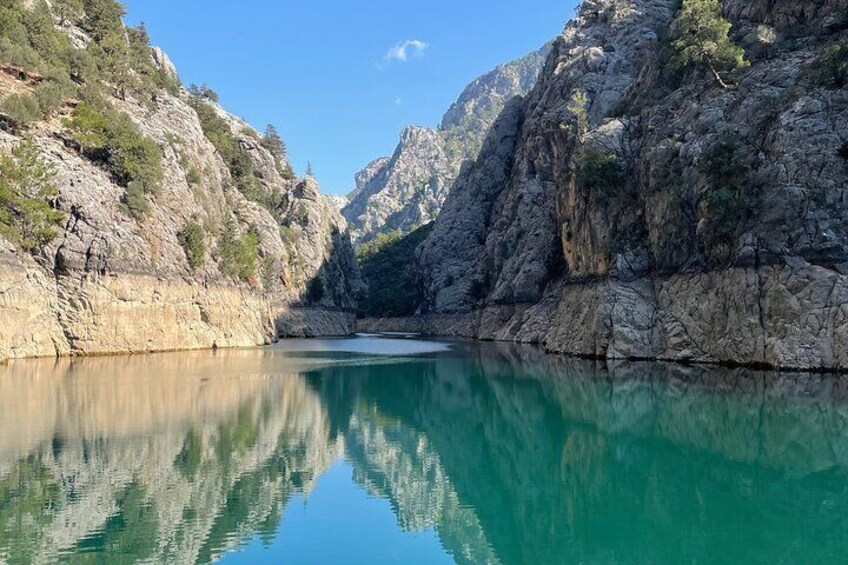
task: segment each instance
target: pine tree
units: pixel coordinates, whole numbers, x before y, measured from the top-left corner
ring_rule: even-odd
[[[307,177],[314,178],[314,173],[313,168],[311,162],[308,162],[307,165],[306,171],[305,173]]]
[[[672,45],[677,53],[672,63],[681,68],[685,68],[694,65],[705,65],[722,88],[731,88],[721,75],[739,71],[749,66],[749,62],[744,59],[745,53],[743,48],[733,43],[729,38],[732,24],[723,17],[720,0],[683,0],[682,8],[671,25]]]
[[[276,157],[281,160],[285,160],[287,153],[286,145],[275,126],[271,124],[268,124],[265,130],[262,141],[262,146],[272,153]]]
[[[51,206],[49,202],[57,193],[53,181],[54,171],[42,160],[40,151],[36,145],[29,141],[23,141],[16,146],[10,155],[4,155],[0,160],[0,233],[25,250],[32,251],[50,242],[57,234],[55,227],[64,219],[64,214]]]
[[[122,19],[125,13],[122,5],[114,0],[84,0],[84,6],[85,16],[83,24],[83,28],[91,34],[95,41],[101,41],[111,34],[121,33],[123,28]]]
[[[53,11],[59,19],[60,23],[65,24],[72,24],[77,22],[82,17],[84,8],[83,0],[54,0],[53,5]]]
[[[188,87],[188,92],[197,98],[205,100],[212,103],[219,103],[219,94],[205,83],[200,85],[192,84]]]

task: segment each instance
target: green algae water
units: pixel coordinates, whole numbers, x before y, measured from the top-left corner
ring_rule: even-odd
[[[348,340],[297,341],[262,349],[89,359],[21,361],[0,369],[0,563],[399,563],[538,563],[845,563],[848,548],[848,377],[786,374],[640,363],[608,364],[546,356],[534,348],[367,336]]]

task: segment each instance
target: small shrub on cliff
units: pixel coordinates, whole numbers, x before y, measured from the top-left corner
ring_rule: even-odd
[[[48,81],[40,85],[35,92],[35,98],[38,104],[42,117],[52,113],[61,108],[65,96],[67,91],[65,86],[53,81]]]
[[[259,237],[258,233],[254,228],[240,237],[238,231],[238,227],[235,221],[231,219],[227,223],[219,242],[220,264],[221,272],[227,276],[236,277],[246,282],[256,274],[258,257]]]
[[[703,155],[706,171],[714,182],[722,186],[737,187],[742,187],[745,183],[747,176],[747,170],[741,140],[737,133],[726,132],[719,134]]]
[[[80,145],[82,153],[88,158],[105,166],[119,185],[129,188],[131,183],[136,183],[136,190],[140,187],[146,195],[157,190],[163,176],[161,149],[150,137],[144,136],[127,114],[116,110],[106,102],[91,102],[82,103],[76,107],[70,119],[66,120],[65,126],[70,134]]]
[[[61,24],[70,24],[77,23],[82,17],[84,13],[84,0],[53,0],[53,10]]]
[[[848,42],[843,43],[835,43],[825,48],[821,54],[812,64],[809,71],[814,86],[832,89],[839,89],[848,86]]]
[[[205,84],[200,85],[192,84],[187,89],[192,96],[214,103],[219,103],[219,95],[212,88]]]
[[[739,136],[733,133],[723,133],[718,136],[705,153],[703,162],[705,171],[712,181],[713,187],[702,204],[702,214],[705,218],[703,237],[708,250],[723,245],[728,245],[732,243],[740,226],[745,220],[748,214],[745,198],[748,184],[748,170],[745,162],[743,145]]]
[[[130,182],[127,186],[124,198],[123,205],[125,212],[138,221],[144,220],[150,212],[150,206],[148,201],[142,184],[138,182]]]
[[[26,126],[43,118],[43,114],[36,98],[28,94],[11,94],[4,99],[0,108],[18,127]]]
[[[52,241],[57,235],[56,228],[64,218],[64,214],[52,207],[49,201],[58,194],[53,183],[53,171],[42,159],[39,149],[31,142],[25,141],[18,144],[10,154],[4,155],[0,159],[0,233],[16,245],[27,251],[33,251]]]
[[[626,176],[624,168],[613,153],[594,150],[590,150],[583,155],[578,163],[577,178],[579,184],[592,194],[600,195],[608,199],[620,191],[626,182]]]
[[[277,288],[282,269],[280,261],[266,255],[262,263],[261,274],[261,280],[263,288],[267,293],[273,291]]]
[[[186,179],[189,184],[193,186],[199,185],[202,179],[200,173],[197,168],[193,166],[189,166],[186,172]]]
[[[206,248],[205,233],[202,227],[197,223],[193,221],[188,221],[178,235],[178,239],[185,252],[188,263],[193,270],[196,270],[202,266],[205,260]]]
[[[567,110],[571,113],[575,121],[576,135],[581,136],[587,132],[589,127],[589,109],[590,101],[585,92],[579,90],[574,92],[567,106]]]
[[[681,68],[704,66],[710,71],[719,85],[724,88],[730,88],[724,77],[745,68],[750,65],[745,59],[744,49],[731,41],[729,37],[732,25],[722,14],[722,6],[720,0],[683,0],[682,7],[671,25],[672,45],[676,55],[669,60],[672,65]]]

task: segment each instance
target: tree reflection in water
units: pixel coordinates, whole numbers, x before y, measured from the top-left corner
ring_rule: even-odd
[[[436,530],[443,546],[458,563],[635,562],[837,562],[848,539],[848,407],[845,377],[770,373],[638,363],[614,365],[546,356],[530,347],[462,344],[455,350],[408,357],[385,357],[328,351],[297,354],[273,349],[76,360],[20,362],[0,371],[0,561],[23,563],[54,561],[208,563],[256,537],[269,546],[278,532],[286,504],[298,493],[306,497],[333,462],[344,458],[354,470],[354,480],[371,494],[389,500],[401,532]]]

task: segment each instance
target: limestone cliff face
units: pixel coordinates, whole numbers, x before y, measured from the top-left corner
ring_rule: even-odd
[[[345,221],[312,179],[284,179],[271,153],[260,144],[260,136],[248,125],[218,109],[251,161],[263,192],[280,196],[273,207],[261,206],[238,191],[221,156],[205,135],[186,92],[175,96],[161,91],[153,105],[111,98],[112,105],[129,115],[137,127],[161,147],[164,179],[157,193],[149,197],[150,213],[142,220],[133,219],[121,205],[126,191],[102,168],[83,157],[69,142],[62,120],[71,112],[70,105],[24,132],[0,131],[0,152],[7,152],[26,135],[33,140],[55,172],[56,206],[67,217],[58,237],[34,256],[0,240],[0,359],[23,357],[256,345],[267,343],[282,335],[347,334],[351,331],[358,273]],[[222,274],[219,244],[222,229],[233,218],[241,235],[255,229],[260,241],[256,272],[243,283]],[[192,270],[178,236],[189,220],[204,227],[207,252],[202,266]],[[11,93],[32,91],[34,85],[0,72],[0,99]],[[172,69],[166,55],[154,50],[155,64]]]
[[[461,173],[428,240],[418,250],[424,298],[419,329],[498,339],[541,342],[551,351],[614,358],[645,358],[762,364],[810,369],[848,367],[848,219],[845,214],[848,191],[848,89],[822,86],[812,77],[826,66],[820,60],[829,47],[845,43],[848,11],[846,0],[811,0],[789,3],[724,1],[724,12],[733,24],[732,39],[745,48],[751,66],[736,76],[733,88],[722,89],[707,72],[694,71],[676,82],[664,75],[662,42],[678,5],[674,0],[587,1],[555,44],[535,89],[522,101],[508,105],[493,128],[475,165]],[[586,162],[600,154],[616,163],[614,178],[605,185],[586,179]],[[573,106],[585,94],[587,123],[581,127]]]
[[[377,234],[397,230],[408,232],[433,220],[438,214],[451,186],[458,175],[464,161],[476,158],[485,135],[494,120],[510,99],[526,93],[533,87],[550,46],[546,46],[539,51],[507,64],[502,65],[471,83],[447,112],[437,130],[413,126],[404,130],[393,156],[377,159],[356,175],[356,188],[349,196],[343,212],[351,227],[351,233],[355,239],[369,239]]]

